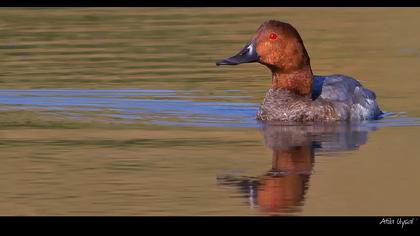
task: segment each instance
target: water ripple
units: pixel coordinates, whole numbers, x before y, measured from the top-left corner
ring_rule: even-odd
[[[27,90],[0,90],[0,104],[4,106],[1,110],[34,110],[42,112],[54,112],[54,115],[64,118],[77,119],[84,119],[94,117],[100,117],[115,120],[122,123],[133,122],[173,126],[243,127],[257,127],[258,123],[255,119],[255,114],[258,108],[257,103],[222,101],[224,100],[246,98],[246,96],[238,96],[236,90],[217,91],[217,96],[202,95],[203,91],[161,90],[127,89],[93,90],[59,89],[55,90],[45,89],[29,89]],[[405,126],[420,125],[420,119],[408,117],[399,113],[388,113],[383,120],[362,122],[363,126],[373,127],[382,126]]]

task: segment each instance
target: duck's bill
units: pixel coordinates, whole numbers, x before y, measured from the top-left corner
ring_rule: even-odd
[[[215,65],[236,65],[244,63],[258,62],[259,56],[256,51],[255,41],[252,41],[246,45],[245,46],[239,53],[231,57],[217,61]]]

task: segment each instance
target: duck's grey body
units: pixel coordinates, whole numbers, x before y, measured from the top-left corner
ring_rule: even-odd
[[[314,76],[311,97],[305,97],[297,95],[285,89],[269,89],[263,101],[257,114],[257,119],[262,120],[299,121],[323,121],[346,120],[356,120],[377,119],[383,114],[376,102],[376,95],[371,91],[365,88],[356,80],[350,77],[342,75],[332,75],[328,76]]]

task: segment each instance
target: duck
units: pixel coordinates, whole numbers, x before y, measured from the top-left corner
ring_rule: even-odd
[[[251,39],[236,55],[216,61],[216,66],[227,65],[236,65],[257,62],[267,67],[272,73],[271,87],[267,92],[256,114],[256,119],[263,121],[290,121],[295,122],[318,121],[356,121],[378,119],[384,114],[378,106],[375,93],[362,85],[359,81],[349,76],[339,74],[335,74],[322,76],[314,75],[310,63],[310,58],[299,33],[291,24],[276,20],[268,20],[261,25]]]

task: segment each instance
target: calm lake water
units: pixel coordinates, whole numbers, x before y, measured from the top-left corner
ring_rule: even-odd
[[[0,14],[0,215],[413,215],[420,216],[420,95],[418,91],[420,87],[420,8],[89,8],[2,8]],[[388,113],[384,119],[358,123],[338,123],[334,125],[259,123],[254,119],[257,109],[271,83],[270,72],[259,64],[247,64],[234,67],[215,67],[215,61],[234,54],[249,40],[260,24],[269,19],[287,21],[298,29],[309,52],[314,73],[320,75],[339,73],[357,78],[367,87],[375,91],[381,108]]]

